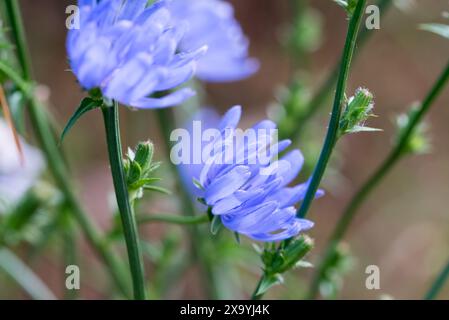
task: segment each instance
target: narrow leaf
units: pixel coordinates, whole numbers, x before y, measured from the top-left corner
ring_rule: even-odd
[[[39,277],[13,253],[7,249],[0,249],[0,268],[4,270],[13,279],[28,293],[31,298],[38,300],[55,300],[56,298],[54,294],[51,291]]]
[[[256,295],[260,295],[264,294],[272,287],[283,283],[283,279],[281,275],[277,274],[269,276],[264,276],[260,285],[256,293]]]
[[[221,217],[217,215],[215,215],[212,220],[210,228],[211,233],[214,235],[215,235],[219,232],[222,227],[222,224]]]
[[[434,23],[431,23],[427,24],[421,24],[420,27],[421,30],[428,31],[441,36],[445,38],[449,39],[449,25]]]
[[[88,112],[95,109],[100,107],[102,105],[102,101],[98,100],[94,100],[88,97],[81,101],[80,105],[78,108],[69,120],[64,129],[61,135],[60,142],[61,143],[62,143],[65,136],[68,132],[83,115]]]
[[[156,186],[150,185],[145,185],[143,188],[146,190],[154,191],[157,192],[169,195],[171,195],[171,191],[168,190],[164,188]]]

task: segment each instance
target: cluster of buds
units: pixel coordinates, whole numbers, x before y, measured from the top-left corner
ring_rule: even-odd
[[[312,249],[314,244],[312,239],[304,234],[298,237],[281,243],[278,248],[274,243],[267,244],[263,250],[258,248],[256,248],[261,255],[261,258],[264,265],[264,275],[258,289],[257,295],[263,294],[272,286],[283,283],[283,279],[282,274],[294,268],[305,267],[312,267],[310,263],[303,260],[307,253]]]
[[[139,143],[134,150],[128,149],[127,157],[124,161],[124,168],[126,180],[128,186],[130,197],[130,201],[133,201],[142,197],[144,190],[150,190],[163,193],[170,193],[165,189],[154,185],[153,183],[162,180],[152,176],[155,170],[159,168],[160,162],[153,163],[154,145],[149,141]]]
[[[346,100],[342,116],[340,121],[339,128],[339,136],[346,134],[369,131],[380,131],[380,129],[372,128],[365,126],[365,123],[369,117],[374,117],[373,110],[374,106],[373,99],[373,95],[367,89],[363,88],[356,89],[356,91],[354,96]]]

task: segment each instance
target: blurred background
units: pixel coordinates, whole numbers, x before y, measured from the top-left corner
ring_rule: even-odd
[[[449,256],[449,125],[449,89],[434,106],[427,119],[432,148],[430,154],[405,158],[371,195],[351,227],[346,239],[351,256],[351,271],[346,275],[339,299],[378,299],[386,296],[401,299],[420,299]],[[419,23],[448,22],[441,13],[449,9],[449,0],[419,1],[399,1],[386,12],[381,12],[381,27],[360,50],[351,70],[348,95],[360,86],[369,88],[375,97],[375,113],[378,117],[370,120],[369,125],[384,131],[373,133],[363,133],[345,137],[339,145],[332,166],[323,183],[328,195],[315,202],[309,216],[316,226],[308,233],[316,242],[316,247],[308,257],[311,262],[316,262],[328,237],[343,209],[354,193],[385,157],[392,144],[395,116],[408,110],[412,103],[422,99],[448,61],[449,41],[418,29]],[[233,0],[236,14],[251,42],[251,54],[262,62],[260,71],[249,79],[238,83],[205,85],[206,106],[215,107],[221,114],[231,106],[241,103],[244,111],[243,127],[276,114],[280,88],[289,84],[294,77],[315,91],[327,77],[340,57],[347,25],[345,12],[331,0],[316,0],[305,3],[315,33],[300,53],[287,46],[289,31],[298,17],[294,1],[250,0],[241,1]],[[65,8],[75,2],[68,0],[22,0],[22,5],[35,76],[50,101],[51,110],[61,125],[66,122],[84,96],[68,68],[65,49]],[[66,139],[64,145],[74,173],[79,192],[88,211],[103,229],[110,227],[114,203],[102,122],[100,112],[93,112],[82,118]],[[150,138],[155,142],[157,159],[164,160],[164,153],[155,113],[148,111],[135,112],[122,108],[123,145],[132,147],[139,141]],[[229,276],[243,280],[240,287],[227,288],[226,298],[246,298],[254,287],[261,263],[246,239],[241,250],[230,258],[236,274]],[[80,234],[78,240],[82,284],[80,296],[84,298],[101,298],[105,295],[98,287],[107,288],[107,278],[100,263]],[[56,238],[39,256],[30,260],[30,265],[59,296],[63,296],[64,273],[61,242]],[[331,104],[330,98],[307,126],[298,141],[308,162],[314,163],[326,130]],[[169,243],[180,244],[182,248],[171,255],[173,261],[181,260],[188,247],[181,227],[158,224],[142,228],[143,238],[163,247]],[[198,285],[199,270],[193,265],[182,272],[176,286],[168,286],[160,298],[204,298],[205,294]],[[302,269],[289,275],[285,285],[270,291],[267,298],[301,299],[312,273],[308,269]],[[141,209],[143,213],[174,212],[173,197],[156,195],[146,200]],[[5,275],[0,274],[0,298],[26,298],[23,292]],[[378,264],[381,272],[381,290],[365,289],[365,267]],[[159,174],[169,189],[172,184],[168,169],[164,165]],[[232,240],[223,245],[230,250],[237,244]],[[449,287],[439,296],[449,299]],[[149,256],[161,254],[148,247]],[[27,257],[27,248],[17,251]],[[149,265],[149,278],[153,275],[153,267]]]

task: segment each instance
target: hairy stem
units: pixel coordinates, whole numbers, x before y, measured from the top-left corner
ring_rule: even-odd
[[[280,137],[285,138],[295,139],[298,135],[299,131],[305,127],[305,123],[317,113],[327,100],[330,94],[335,87],[335,84],[339,76],[340,72],[340,63],[335,65],[332,71],[327,78],[319,88],[313,96],[311,100],[307,105],[307,109],[301,115],[297,120],[297,124],[295,132],[293,132],[287,137]],[[359,51],[361,48],[369,39],[375,32],[364,27],[360,32],[357,41]],[[388,0],[379,0],[376,4],[382,14],[384,14],[388,9],[393,2],[394,1]],[[354,59],[356,56],[354,54]]]
[[[123,165],[123,160],[119,126],[118,102],[114,102],[112,106],[104,106],[102,109],[104,120],[109,158],[115,193],[123,227],[124,234],[127,250],[133,285],[134,297],[137,300],[143,300],[146,298],[145,289],[145,283],[143,259],[141,252],[136,221],[129,198],[128,189],[126,182]]]
[[[338,138],[338,131],[343,97],[345,92],[350,66],[356,44],[357,36],[366,0],[360,0],[358,3],[350,22],[348,28],[345,45],[342,58],[336,93],[329,126],[327,134],[321,154],[308,188],[305,198],[296,215],[301,218],[305,217],[308,211],[317,191],[331,154]],[[263,274],[258,284],[256,289],[254,292],[256,293],[264,276]],[[256,298],[261,299],[264,295],[258,295]],[[286,242],[290,241],[288,238]]]
[[[327,133],[323,147],[317,164],[304,199],[296,215],[301,218],[305,217],[310,207],[323,176],[333,150],[338,138],[338,132],[343,100],[352,59],[356,44],[357,36],[364,10],[366,0],[359,0],[349,24],[343,55],[340,67],[340,71],[338,79],[337,86],[331,117]]]
[[[329,241],[322,261],[318,267],[314,278],[311,287],[308,297],[313,298],[317,295],[320,283],[329,265],[331,257],[332,257],[338,244],[342,239],[359,209],[368,196],[390,171],[395,165],[406,153],[405,151],[410,139],[425,115],[433,104],[436,99],[442,92],[449,79],[449,63],[434,85],[416,113],[414,113],[398,142],[384,161],[354,196],[344,211]]]

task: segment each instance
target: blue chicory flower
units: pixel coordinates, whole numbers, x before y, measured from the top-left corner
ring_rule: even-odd
[[[170,10],[175,20],[188,23],[188,28],[186,33],[180,44],[181,48],[188,51],[193,50],[204,45],[208,45],[208,52],[199,60],[196,76],[203,81],[212,82],[225,82],[241,80],[250,76],[256,72],[259,67],[259,63],[256,59],[248,58],[249,41],[245,36],[239,23],[235,18],[233,8],[231,4],[222,0],[174,0],[169,3]]]
[[[20,156],[15,143],[13,135],[10,128],[4,120],[0,119],[0,202],[8,207],[17,203],[34,183],[44,168],[44,160],[39,150],[27,144],[21,138],[21,142],[25,162],[21,163]]]
[[[276,128],[276,124],[268,120],[261,121],[252,127],[253,132],[257,132],[257,141],[237,139],[237,127],[241,114],[241,107],[237,106],[230,109],[220,121],[212,111],[202,112],[194,119],[201,121],[204,132],[211,127],[210,122],[215,124],[217,134],[207,143],[202,142],[202,154],[206,156],[202,164],[181,164],[180,169],[185,181],[194,179],[198,188],[193,194],[202,199],[207,206],[211,208],[212,215],[219,215],[224,226],[233,231],[258,241],[270,242],[282,240],[295,236],[302,231],[310,229],[313,225],[311,221],[297,218],[295,204],[303,200],[309,183],[304,183],[291,187],[287,186],[296,178],[302,167],[304,160],[300,150],[292,150],[279,160],[273,160],[276,155],[286,149],[290,144],[290,140],[285,140],[275,143],[271,138],[272,133]],[[261,151],[268,155],[269,161],[261,161],[259,156]],[[316,196],[320,196],[324,193],[319,190]],[[230,153],[228,146],[233,146]],[[192,128],[189,123],[187,130]]]
[[[189,45],[189,50],[181,49],[179,45],[184,36],[187,25],[183,23],[173,24],[173,19],[167,7],[167,1],[160,1],[148,6],[148,0],[110,0],[98,2],[94,0],[79,0],[80,28],[70,30],[67,39],[67,49],[71,68],[84,89],[88,90],[99,88],[105,97],[116,100],[123,104],[138,108],[160,108],[176,105],[191,97],[194,93],[191,89],[185,88],[172,92],[162,97],[158,94],[175,88],[189,80],[194,74],[196,67],[196,62],[205,52],[207,48],[203,46],[195,47]]]

